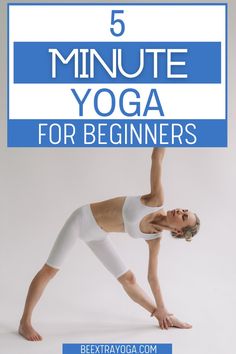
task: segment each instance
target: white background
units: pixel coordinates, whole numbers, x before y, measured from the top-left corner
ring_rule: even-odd
[[[150,149],[13,149],[6,148],[6,56],[1,56],[1,80],[0,160],[0,213],[1,217],[0,230],[0,354],[60,354],[62,342],[168,342],[173,343],[173,354],[209,354],[235,353],[235,251],[236,247],[235,228],[236,133],[235,116],[235,7],[233,1],[230,9],[229,100],[229,149],[167,149],[163,180],[166,193],[166,207],[186,207],[198,212],[202,222],[201,234],[191,243],[164,237],[160,257],[160,279],[168,308],[181,318],[193,324],[193,329],[186,331],[172,329],[167,332],[160,330],[146,312],[130,301],[117,283],[88,250],[82,242],[78,242],[58,276],[52,281],[35,313],[33,323],[44,337],[44,342],[30,344],[17,335],[17,328],[29,282],[47,257],[56,236],[65,219],[76,206],[92,201],[103,199],[116,195],[146,193],[149,185]],[[142,241],[135,241],[125,236],[112,235],[113,239],[120,253],[136,274],[140,284],[146,289],[147,250]],[[1,30],[1,54],[6,49],[5,32]],[[0,20],[2,28],[6,28],[6,17]]]
[[[119,6],[22,6],[10,6],[10,107],[9,118],[14,119],[78,119],[78,105],[70,90],[74,88],[79,91],[79,96],[83,97],[83,92],[90,88],[97,89],[106,87],[114,91],[117,98],[120,92],[129,86],[127,85],[105,84],[101,85],[85,84],[13,84],[13,42],[18,41],[88,41],[92,42],[97,41],[122,42],[135,41],[186,42],[203,41],[222,42],[222,55],[221,60],[222,84],[186,84],[130,85],[141,93],[142,105],[146,104],[150,88],[155,87],[159,95],[166,119],[225,119],[225,6],[124,6]],[[125,20],[125,33],[120,37],[112,36],[110,32],[111,14],[112,9],[124,10],[124,15],[116,16]],[[85,104],[86,110],[83,118],[102,118],[94,112],[94,104],[91,94]],[[123,118],[118,108],[112,115],[106,118],[112,119]],[[110,101],[103,98],[103,105],[110,107]],[[159,114],[155,115],[151,113],[147,118],[158,118]]]

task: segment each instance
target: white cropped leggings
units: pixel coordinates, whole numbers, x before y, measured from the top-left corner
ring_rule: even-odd
[[[74,245],[78,238],[84,241],[106,268],[117,278],[129,270],[120,257],[114,247],[109,237],[109,234],[100,228],[95,220],[91,210],[90,205],[86,205],[75,210],[65,223],[55,242],[48,258],[46,264],[54,268],[59,269],[61,266],[68,253]]]

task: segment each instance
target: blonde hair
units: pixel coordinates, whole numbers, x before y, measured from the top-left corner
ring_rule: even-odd
[[[176,238],[184,238],[185,240],[189,242],[193,240],[192,239],[198,232],[200,228],[200,221],[199,217],[195,214],[194,214],[196,218],[196,224],[193,226],[188,226],[182,229],[183,233],[182,235],[178,235],[178,234],[172,231],[171,230],[171,235]]]

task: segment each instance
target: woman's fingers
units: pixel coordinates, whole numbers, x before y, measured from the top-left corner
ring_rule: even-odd
[[[162,318],[160,321],[159,319],[159,324],[161,329],[164,329],[164,324]]]
[[[169,327],[173,327],[173,323],[170,317],[167,317],[167,322]]]
[[[169,327],[168,322],[166,317],[164,320],[165,329],[169,330],[168,329]]]
[[[172,322],[168,322],[168,318],[164,318],[161,320],[159,320],[159,325],[161,329],[167,329],[172,326],[171,323]]]
[[[176,317],[172,316],[166,316],[168,317],[164,317],[160,319],[159,320],[159,325],[161,329],[168,329],[170,327],[175,327],[179,328],[186,329],[192,328],[192,325],[185,322],[183,322],[177,319]]]
[[[164,318],[163,321],[163,329],[166,329],[166,323]]]

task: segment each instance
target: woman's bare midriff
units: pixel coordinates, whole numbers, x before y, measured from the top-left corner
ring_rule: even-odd
[[[90,204],[91,210],[95,219],[97,223],[104,231],[109,232],[124,232],[124,226],[122,212],[123,207],[126,197],[121,196],[123,197],[118,197],[111,199],[103,201]]]
[[[124,232],[124,224],[123,220],[122,211],[125,200],[126,197],[116,197],[118,198],[114,198],[95,203],[90,204],[91,209],[94,217],[97,223],[104,231],[111,232]]]

